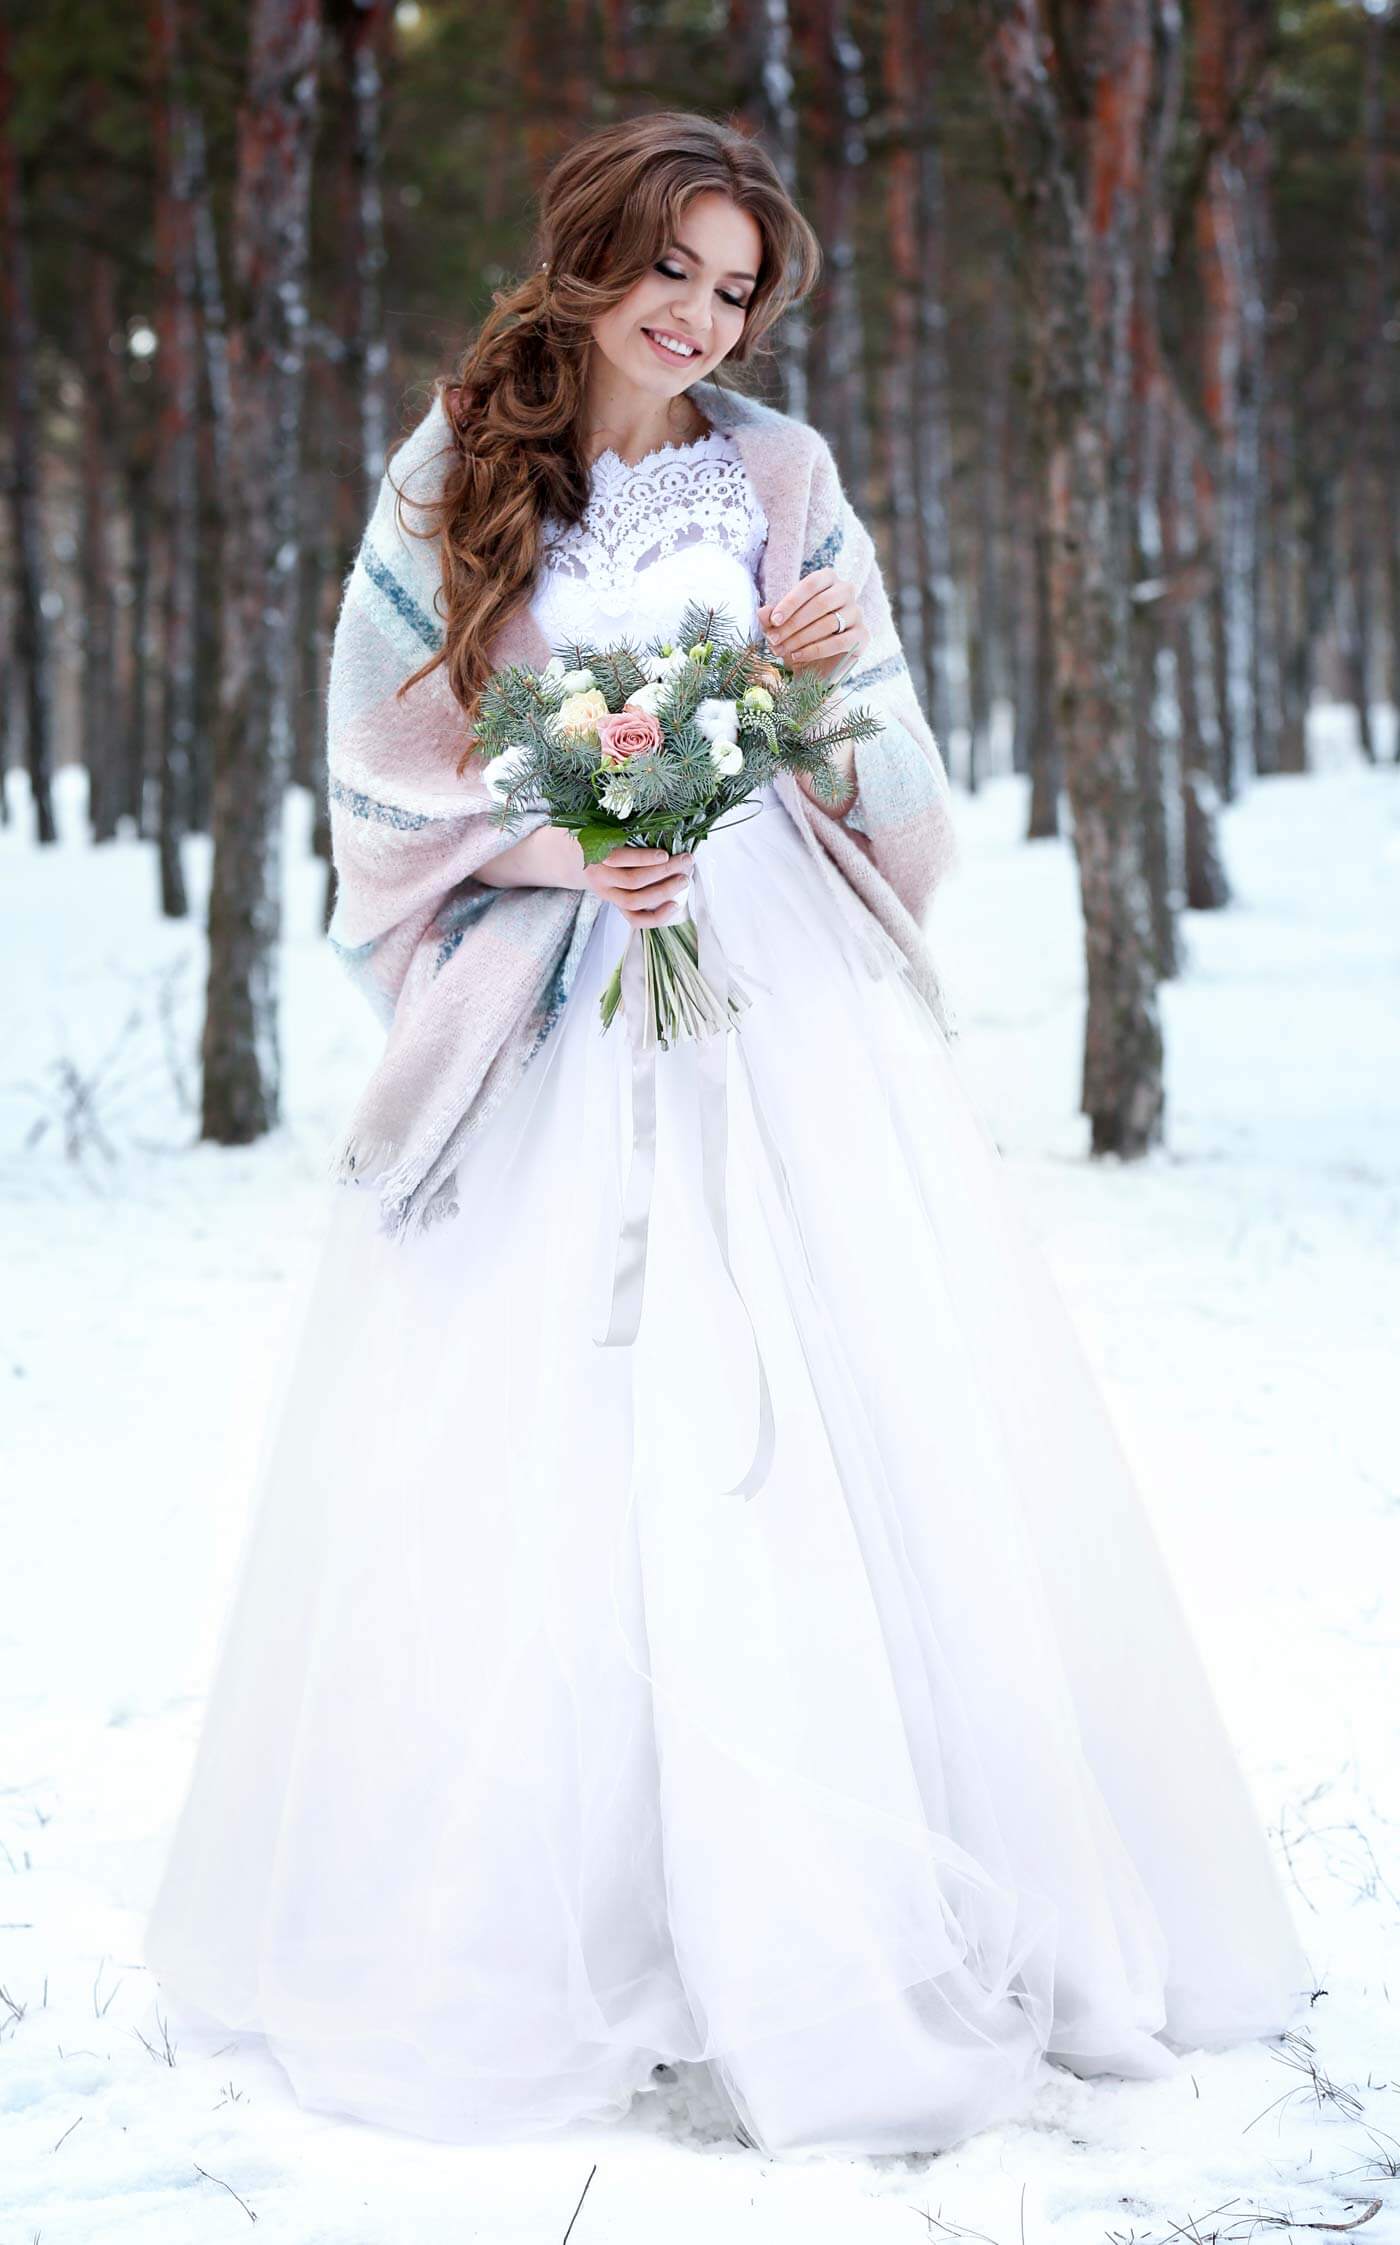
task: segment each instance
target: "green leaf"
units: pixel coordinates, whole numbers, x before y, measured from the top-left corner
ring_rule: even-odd
[[[582,848],[586,865],[596,864],[607,858],[613,850],[626,842],[626,833],[620,826],[594,823],[575,828],[574,832]]]

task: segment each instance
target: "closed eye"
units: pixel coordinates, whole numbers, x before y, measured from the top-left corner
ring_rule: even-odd
[[[658,262],[654,269],[667,277],[682,280],[687,277],[683,271],[678,271],[663,262]],[[730,293],[719,290],[722,300],[743,311],[748,308],[747,300],[739,298]]]

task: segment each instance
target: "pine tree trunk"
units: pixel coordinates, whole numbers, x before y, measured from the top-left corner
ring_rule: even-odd
[[[793,70],[793,23],[789,0],[729,0],[727,44],[739,93],[731,111],[760,137],[790,193],[798,197],[798,117]],[[810,418],[808,400],[809,325],[805,307],[796,304],[784,318],[776,340],[783,410],[802,420]]]
[[[1134,605],[1132,621],[1134,689],[1145,860],[1158,975],[1165,980],[1180,971],[1176,916],[1181,894],[1181,747],[1174,651],[1167,625],[1170,600],[1166,590],[1166,563],[1159,494],[1166,409],[1162,379],[1150,352],[1140,370],[1135,451],[1137,484],[1137,568],[1141,593]]]
[[[120,809],[131,816],[137,837],[145,841],[155,838],[148,797],[147,774],[152,755],[150,664],[153,564],[153,436],[143,421],[128,439],[123,466],[130,563],[130,600],[126,615]]]
[[[1337,479],[1304,407],[1293,407],[1288,417],[1291,565],[1288,572],[1288,597],[1284,608],[1286,638],[1281,660],[1283,715],[1279,768],[1284,772],[1300,774],[1308,770],[1307,721],[1313,693],[1316,659],[1332,606],[1332,554]]]
[[[1250,635],[1251,665],[1250,697],[1254,722],[1253,768],[1263,775],[1279,769],[1282,714],[1279,550],[1274,534],[1280,498],[1279,418],[1284,401],[1275,396],[1267,339],[1266,309],[1275,292],[1276,264],[1272,184],[1273,134],[1257,116],[1249,121],[1243,136],[1243,161],[1253,280],[1250,353],[1255,466],[1250,525],[1253,572],[1253,607]]]
[[[1001,560],[999,544],[1010,340],[1001,307],[997,306],[986,323],[986,362],[979,413],[974,551],[975,564],[969,656],[969,721],[968,784],[975,787],[985,765],[989,765],[995,700],[1003,643]]]
[[[348,338],[347,373],[356,400],[358,416],[361,518],[366,520],[377,495],[385,463],[388,423],[387,385],[388,351],[383,332],[382,282],[385,259],[382,183],[382,128],[383,72],[394,20],[391,0],[359,0],[338,19],[350,104],[349,158],[352,187],[351,265],[353,274],[353,323]]]
[[[1183,588],[1175,571],[1169,569],[1164,504],[1169,496],[1169,455],[1174,429],[1171,394],[1160,339],[1158,276],[1165,227],[1164,211],[1166,166],[1178,132],[1183,92],[1181,20],[1177,6],[1154,0],[1148,11],[1148,86],[1141,182],[1131,254],[1131,303],[1129,313],[1131,480],[1121,534],[1131,556],[1135,585],[1131,625],[1144,850],[1158,975],[1165,979],[1179,973],[1178,914],[1184,890],[1181,743],[1181,721],[1172,617]]]
[[[160,402],[157,485],[162,536],[161,635],[161,699],[159,719],[158,851],[161,910],[166,917],[183,917],[188,909],[180,844],[189,827],[196,717],[199,478],[197,460],[198,369],[192,198],[192,152],[185,87],[187,29],[182,0],[152,0],[150,27],[155,83],[157,181],[156,236]]]
[[[891,143],[885,166],[885,226],[889,279],[881,381],[893,605],[897,629],[912,677],[919,680],[923,672],[924,565],[918,497],[916,424],[920,408],[916,379],[917,298],[922,283],[917,240],[917,163],[908,95],[914,74],[912,0],[889,0],[885,15],[882,73],[886,117]]]
[[[813,327],[817,342],[809,367],[809,414],[830,440],[853,503],[862,510],[870,504],[870,443],[864,384],[861,307],[855,235],[858,195],[866,161],[864,58],[852,32],[846,0],[816,0],[804,19],[810,74],[816,94],[812,122],[817,162],[813,208],[823,248],[823,270],[813,305]]]
[[[110,346],[117,322],[111,257],[95,249],[88,258],[79,358],[84,367],[86,403],[81,432],[82,746],[89,786],[89,829],[94,843],[112,839],[116,832],[119,705],[116,692],[114,570],[110,513],[112,453],[118,434],[115,363]]]
[[[236,302],[230,352],[235,476],[231,482],[226,553],[224,700],[215,761],[208,993],[203,1048],[202,1136],[224,1143],[248,1143],[280,1120],[277,954],[281,923],[282,819],[288,757],[286,650],[293,625],[310,177],[319,48],[319,16],[315,0],[253,0],[247,96],[240,120],[233,240]]]
[[[229,382],[227,320],[207,164],[203,119],[193,102],[186,103],[185,122],[190,136],[193,248],[198,317],[199,362],[203,380],[197,438],[198,532],[194,746],[190,779],[190,824],[193,831],[207,833],[212,813],[213,752],[220,721],[220,667],[223,638],[222,611],[224,570],[225,502],[231,463],[231,402]]]
[[[1367,489],[1354,456],[1347,486],[1344,520],[1346,539],[1340,638],[1346,689],[1356,715],[1358,746],[1367,763],[1377,762],[1371,707],[1373,664],[1372,548],[1367,527]]]
[[[1179,733],[1183,890],[1185,906],[1197,910],[1221,910],[1231,901],[1218,828],[1222,797],[1219,785],[1220,751],[1209,601],[1198,594],[1175,605],[1172,622]],[[1163,506],[1164,551],[1168,572],[1182,572],[1193,556],[1207,550],[1196,511],[1197,484],[1193,471],[1191,433],[1183,411],[1176,409],[1173,440],[1167,444]]]
[[[1044,414],[1034,410],[1024,416],[1027,468],[1027,510],[1030,520],[1029,549],[1033,651],[1026,733],[1026,755],[1031,784],[1026,833],[1028,839],[1054,838],[1060,833],[1060,800],[1064,777],[1055,726],[1055,649],[1050,587],[1050,500]]]
[[[1232,800],[1246,771],[1255,764],[1252,634],[1256,600],[1255,524],[1257,511],[1259,359],[1263,329],[1258,266],[1245,172],[1249,123],[1240,91],[1268,30],[1267,13],[1255,0],[1198,0],[1193,19],[1196,127],[1206,153],[1203,184],[1195,206],[1197,263],[1202,295],[1201,404],[1210,439],[1210,454],[1200,467],[1209,484],[1198,503],[1198,515],[1216,552],[1219,577],[1212,623],[1223,794]]]
[[[950,497],[953,452],[948,347],[946,202],[936,83],[923,84],[918,104],[917,207],[918,317],[915,349],[917,498],[921,519],[923,626],[921,635],[926,706],[934,734],[946,754],[952,728],[950,661],[955,594]],[[938,0],[915,0],[914,35],[920,59],[932,56],[945,32]]]
[[[9,22],[0,12],[0,287],[7,333],[3,357],[10,456],[9,474],[15,582],[14,649],[24,697],[26,760],[38,843],[47,845],[58,840],[53,805],[52,653],[44,606],[45,572],[40,487],[41,438],[31,271],[21,163],[12,128],[13,96]]]
[[[1384,591],[1389,662],[1384,671],[1396,715],[1395,756],[1400,761],[1400,528],[1389,511],[1400,487],[1400,441],[1396,425],[1400,399],[1392,363],[1396,354],[1387,330],[1394,304],[1392,265],[1392,216],[1388,194],[1385,89],[1385,43],[1391,12],[1373,6],[1366,15],[1361,126],[1365,295],[1358,444],[1365,465],[1364,490],[1357,493],[1357,565],[1365,573],[1368,615],[1374,592]],[[1369,711],[1362,733],[1368,755],[1373,753]]]
[[[1129,300],[1150,66],[1146,0],[1107,0],[1099,12],[1098,75],[1088,121],[1088,165],[1077,162],[1077,77],[1047,73],[1036,0],[976,0],[976,13],[1027,248],[1031,277],[1037,413],[1042,417],[1047,465],[1050,599],[1056,668],[1057,719],[1072,810],[1085,928],[1088,993],[1082,1095],[1094,1152],[1139,1157],[1162,1138],[1164,1097],[1153,935],[1147,902],[1133,710],[1127,571],[1118,537],[1126,367],[1125,300]]]

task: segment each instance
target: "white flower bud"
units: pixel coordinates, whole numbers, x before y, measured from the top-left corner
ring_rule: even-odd
[[[654,679],[630,692],[624,706],[638,709],[654,716],[659,716],[659,705],[668,690],[667,683],[660,679]]]
[[[608,778],[601,792],[600,799],[601,807],[615,816],[626,818],[632,814],[634,807],[633,789],[629,780],[621,775]]]
[[[699,731],[713,744],[737,741],[739,726],[739,714],[737,702],[732,699],[712,697],[702,700],[695,711],[694,721]]]

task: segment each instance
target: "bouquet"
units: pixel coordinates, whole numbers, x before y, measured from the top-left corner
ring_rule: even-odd
[[[687,852],[783,768],[810,775],[818,798],[835,806],[843,793],[831,752],[843,743],[868,741],[881,730],[878,718],[856,709],[831,722],[825,715],[837,688],[810,667],[793,670],[771,657],[761,643],[742,639],[723,610],[691,602],[673,640],[598,649],[583,643],[556,649],[544,670],[512,664],[490,678],[480,698],[474,742],[503,827],[524,811],[546,807],[551,823],[575,833],[589,865],[630,844]],[[645,1020],[630,1026],[646,1042],[706,1036],[734,1025],[750,1000],[732,977],[723,1000],[700,971],[698,927],[690,916],[666,925],[639,929],[644,966]],[[604,1031],[624,1000],[621,961],[600,1000]]]

